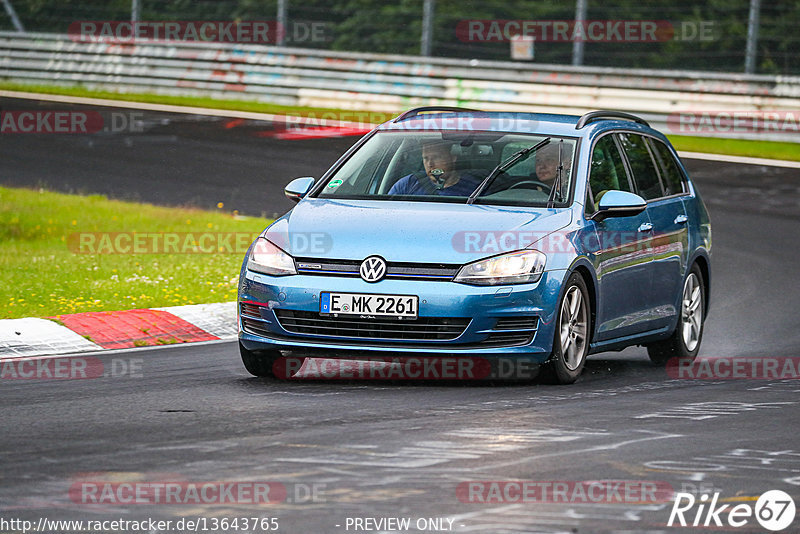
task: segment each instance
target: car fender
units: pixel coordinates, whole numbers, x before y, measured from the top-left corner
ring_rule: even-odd
[[[706,319],[708,315],[710,307],[711,283],[711,269],[710,252],[706,249],[702,247],[693,250],[688,260],[686,272],[685,276],[688,276],[689,270],[690,267],[701,258],[705,263],[706,268],[705,270],[701,264],[701,270],[704,270],[705,280],[705,301],[704,312]]]
[[[596,272],[594,266],[587,256],[581,255],[575,259],[569,268],[562,284],[575,272],[580,272],[586,283],[589,292],[592,338],[594,338],[596,323],[596,315],[598,303],[597,298],[597,294],[598,282]]]

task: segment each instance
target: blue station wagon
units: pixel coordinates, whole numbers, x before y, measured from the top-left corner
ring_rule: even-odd
[[[612,111],[594,111],[581,116],[476,111],[444,106],[412,109],[372,130],[347,151],[319,181],[309,177],[292,180],[284,192],[298,204],[263,231],[251,246],[242,266],[238,299],[240,355],[247,370],[255,376],[273,376],[273,366],[283,352],[328,358],[348,358],[393,354],[458,357],[525,358],[539,366],[540,374],[550,382],[568,384],[579,378],[589,354],[644,344],[652,361],[662,364],[671,357],[694,358],[699,350],[709,303],[711,231],[707,210],[670,142],[638,116]]]

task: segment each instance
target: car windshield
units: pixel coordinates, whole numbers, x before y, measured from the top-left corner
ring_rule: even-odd
[[[568,199],[572,181],[573,155],[576,143],[575,139],[543,135],[458,131],[402,132],[386,131],[375,134],[335,172],[318,192],[316,196],[346,199],[395,200],[535,206],[546,206],[551,201],[560,203]]]

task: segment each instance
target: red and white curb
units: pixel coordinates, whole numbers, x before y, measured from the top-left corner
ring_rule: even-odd
[[[236,339],[238,332],[236,317],[236,302],[105,312],[92,312],[61,315],[47,319],[42,318],[0,319],[0,358],[24,358],[34,356],[165,345],[195,342]]]

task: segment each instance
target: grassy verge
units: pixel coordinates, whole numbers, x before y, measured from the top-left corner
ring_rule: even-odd
[[[0,270],[3,282],[0,286],[0,318],[7,318],[230,301],[235,299],[238,274],[247,240],[262,230],[269,221],[225,212],[223,206],[216,212],[193,209],[171,208],[110,200],[100,195],[80,196],[35,190],[0,187]],[[162,251],[164,235],[177,236],[168,253],[134,253],[131,232],[160,235]],[[143,240],[139,251],[153,249],[154,239]],[[235,236],[227,242],[224,238],[230,233]]]
[[[800,161],[800,144],[787,142],[761,141],[696,137],[690,136],[669,135],[668,137],[676,149],[680,151],[685,151],[744,156],[795,161]]]

